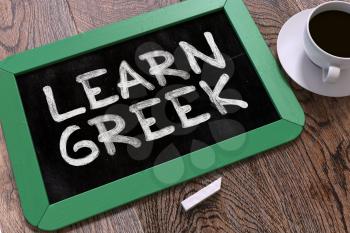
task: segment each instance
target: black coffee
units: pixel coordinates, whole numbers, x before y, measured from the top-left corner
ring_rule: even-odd
[[[316,44],[325,51],[333,55],[341,57],[350,57],[350,14],[345,12],[339,11],[327,11],[319,14],[312,18],[309,24],[309,27],[311,35]]]

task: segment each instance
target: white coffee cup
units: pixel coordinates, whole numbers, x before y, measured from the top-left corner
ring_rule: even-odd
[[[310,14],[308,18],[306,27],[304,35],[304,48],[307,55],[312,62],[322,68],[323,72],[323,82],[332,83],[337,81],[341,74],[342,70],[346,69],[350,69],[350,57],[341,57],[333,55],[325,51],[316,44],[311,35],[309,28],[310,20],[317,15],[323,12],[336,10],[337,11],[342,11],[350,14],[350,3],[345,2],[341,1],[330,1],[322,4],[313,9]],[[349,27],[347,30],[350,30],[350,24]],[[350,47],[350,40],[349,45]]]

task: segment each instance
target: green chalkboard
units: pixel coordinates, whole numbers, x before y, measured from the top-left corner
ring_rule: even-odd
[[[304,125],[304,115],[292,92],[284,80],[275,61],[243,3],[237,0],[218,1],[202,0],[189,0],[184,2],[85,33],[7,58],[0,63],[0,117],[24,214],[31,224],[45,230],[57,229],[216,169],[289,141],[298,136]]]

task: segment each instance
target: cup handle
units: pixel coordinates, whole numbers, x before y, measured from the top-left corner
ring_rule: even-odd
[[[332,83],[336,82],[340,75],[341,71],[341,69],[339,67],[330,65],[328,68],[324,68],[323,71],[323,82],[328,83]]]

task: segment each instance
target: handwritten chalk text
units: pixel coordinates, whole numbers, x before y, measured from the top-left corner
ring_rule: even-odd
[[[174,63],[175,59],[170,52],[162,50],[156,50],[139,55],[138,60],[146,62],[149,66],[149,71],[150,76],[154,77],[154,80],[147,80],[124,60],[119,65],[119,81],[116,85],[120,92],[100,100],[97,96],[104,90],[100,87],[92,87],[90,81],[105,75],[108,71],[103,68],[98,69],[79,75],[75,79],[77,83],[81,85],[89,102],[89,106],[78,106],[74,109],[60,114],[59,108],[55,100],[54,90],[49,86],[43,87],[43,92],[46,99],[49,111],[53,120],[58,123],[74,118],[85,113],[89,110],[100,109],[126,99],[132,98],[133,90],[134,86],[141,86],[148,91],[155,91],[155,84],[151,83],[156,81],[158,86],[163,87],[167,85],[167,79],[179,79],[186,80],[190,79],[190,73],[182,70],[170,68]],[[229,75],[224,73],[219,77],[212,77],[219,79],[213,89],[204,81],[199,80],[199,89],[192,85],[186,86],[169,91],[164,94],[163,98],[149,98],[136,103],[129,106],[129,111],[135,115],[143,131],[145,141],[153,141],[167,136],[171,134],[175,131],[175,125],[164,125],[161,129],[151,131],[151,126],[157,123],[157,119],[153,117],[146,118],[143,111],[164,101],[169,101],[177,114],[183,128],[188,128],[196,126],[210,120],[211,114],[207,112],[203,109],[203,113],[190,117],[187,115],[192,109],[191,104],[181,105],[178,98],[185,96],[197,91],[203,91],[210,101],[217,109],[221,115],[227,114],[227,106],[238,106],[241,108],[248,108],[248,103],[242,100],[222,98],[219,96],[230,79]],[[125,121],[121,116],[113,114],[105,114],[88,120],[87,123],[90,127],[95,127],[98,132],[98,140],[106,149],[108,155],[113,156],[119,153],[116,144],[126,144],[136,148],[141,147],[142,143],[140,139],[122,134],[126,125]],[[204,36],[212,52],[212,57],[204,54],[196,49],[194,46],[184,41],[179,42],[179,46],[183,51],[191,69],[196,74],[200,74],[202,71],[198,63],[198,59],[216,68],[223,69],[226,67],[226,62],[215,41],[211,32],[205,32]],[[78,134],[82,129],[77,125],[70,125],[63,132],[60,139],[59,146],[61,155],[64,161],[70,165],[75,166],[83,166],[92,163],[100,154],[98,146],[91,140],[84,140],[76,142],[73,147],[73,151],[76,152],[83,148],[89,149],[89,154],[81,158],[75,158],[67,152],[67,144],[72,134]],[[106,124],[110,125],[111,123],[115,126],[111,129],[107,129]]]

